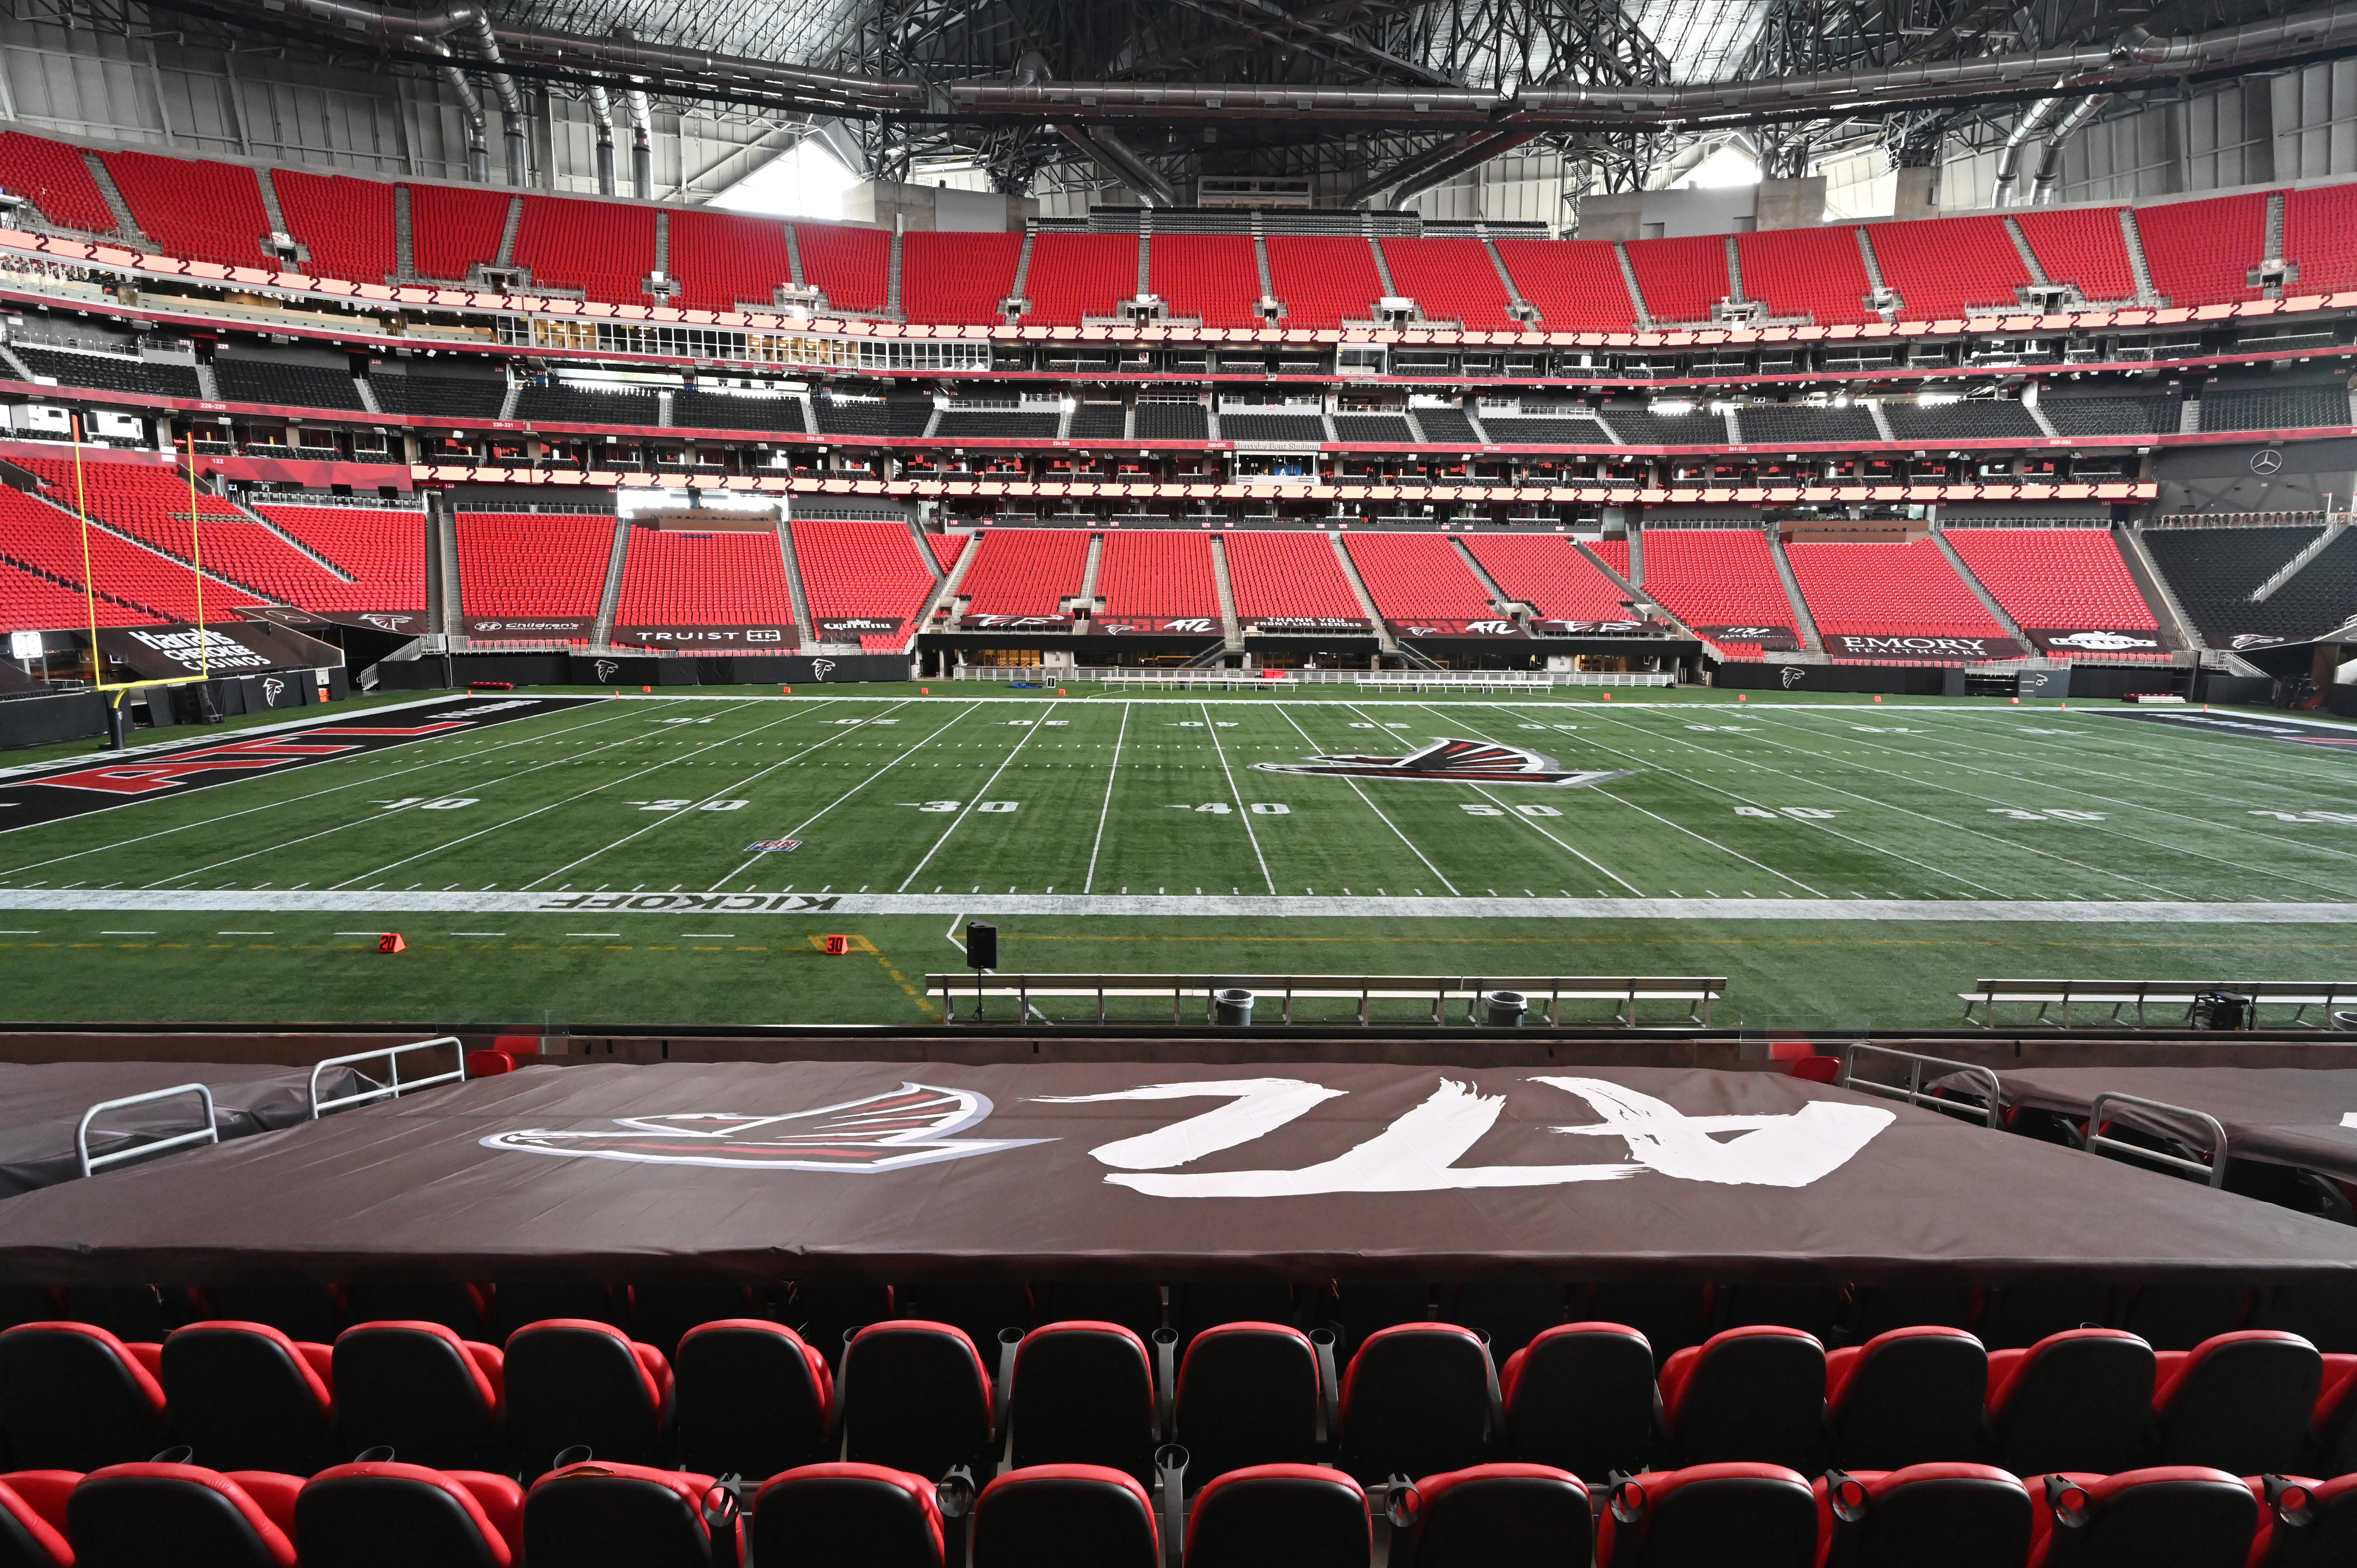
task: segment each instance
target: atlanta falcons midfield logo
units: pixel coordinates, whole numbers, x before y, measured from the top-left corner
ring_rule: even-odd
[[[1340,754],[1313,756],[1307,763],[1254,763],[1254,769],[1283,774],[1394,779],[1420,779],[1450,782],[1583,787],[1629,776],[1626,770],[1564,770],[1552,758],[1534,751],[1485,742],[1443,737],[1405,757]]]
[[[662,1114],[617,1119],[618,1131],[562,1132],[534,1129],[493,1134],[479,1141],[487,1148],[655,1164],[865,1174],[978,1155],[1041,1142],[1034,1139],[966,1139],[951,1136],[978,1125],[993,1112],[993,1101],[979,1093],[905,1082],[895,1091],[805,1112],[767,1116],[718,1112]]]

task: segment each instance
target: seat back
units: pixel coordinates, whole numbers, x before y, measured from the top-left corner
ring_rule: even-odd
[[[410,1568],[429,1563],[438,1568],[509,1568],[513,1559],[510,1544],[471,1488],[441,1471],[410,1464],[370,1462],[334,1466],[312,1477],[300,1491],[296,1507],[296,1540],[304,1568]],[[522,1490],[504,1477],[478,1477],[476,1482],[500,1481],[519,1508]]]
[[[1930,1463],[1978,1461],[1985,1444],[1983,1413],[1988,1379],[1988,1356],[1976,1337],[1960,1329],[1922,1326],[1890,1330],[1859,1347],[1835,1351],[1829,1359],[1827,1403],[1834,1434],[1833,1464],[1845,1470],[1893,1471]]]
[[[753,1504],[750,1533],[754,1568],[944,1568],[945,1533],[934,1483],[921,1476],[876,1466],[822,1462],[777,1474],[762,1486]]]
[[[2149,1345],[2126,1331],[2094,1328],[2057,1333],[2023,1351],[1993,1355],[1988,1404],[1996,1447],[1993,1462],[2018,1476],[2067,1471],[2107,1474],[2130,1470],[2141,1464],[2150,1449],[2156,1361]]]
[[[1560,1283],[1478,1282],[1468,1283],[1457,1290],[1450,1320],[1488,1333],[1493,1358],[1509,1355],[1523,1348],[1544,1330],[1566,1323],[1566,1287]]]
[[[2268,1532],[2263,1568],[2332,1568],[2357,1561],[2357,1475],[2346,1475],[2324,1481],[2303,1480],[2287,1487],[2285,1477],[2269,1477],[2267,1485],[2286,1491],[2284,1496],[2268,1499],[2269,1512],[2262,1517],[2261,1528]]]
[[[1197,1487],[1229,1470],[1272,1464],[1308,1464],[1317,1458],[1320,1377],[1317,1351],[1306,1334],[1278,1323],[1245,1321],[1202,1329],[1189,1344],[1176,1380],[1173,1435],[1189,1451],[1188,1484]]]
[[[993,1391],[989,1377],[971,1338],[947,1323],[899,1318],[860,1329],[846,1347],[837,1391],[845,1459],[907,1471],[937,1479],[952,1467],[975,1461],[989,1444],[994,1428]]]
[[[1391,1562],[1402,1568],[1540,1568],[1587,1562],[1591,1544],[1589,1500],[1584,1485],[1577,1477],[1554,1466],[1501,1462],[1427,1477],[1415,1484],[1415,1512],[1404,1537],[1395,1536]]]
[[[1464,1469],[1481,1463],[1490,1439],[1494,1371],[1486,1348],[1472,1331],[1452,1325],[1419,1323],[1393,1326],[1369,1336],[1351,1361],[1340,1386],[1340,1412],[1343,1466],[1363,1483],[1380,1482],[1391,1475],[1425,1476]]]
[[[352,1322],[390,1321],[424,1321],[439,1323],[465,1339],[480,1340],[492,1331],[484,1293],[470,1283],[447,1281],[359,1282],[347,1286],[348,1313]]]
[[[909,1316],[956,1326],[978,1346],[994,1345],[1001,1329],[1011,1327],[1027,1330],[1032,1326],[1034,1307],[1028,1287],[1017,1282],[932,1282],[895,1287],[895,1295]]]
[[[74,1559],[62,1527],[65,1521],[44,1511],[38,1502],[19,1490],[13,1475],[0,1475],[0,1568],[71,1568]],[[61,1476],[69,1473],[56,1472],[47,1474]]]
[[[209,1318],[268,1324],[296,1342],[332,1344],[348,1321],[333,1287],[317,1283],[209,1286],[201,1293]]]
[[[549,1472],[533,1483],[523,1503],[524,1559],[533,1568],[704,1568],[715,1562],[714,1541],[705,1518],[704,1500],[715,1485],[711,1477],[627,1465],[592,1462]]]
[[[825,1359],[791,1329],[769,1320],[733,1318],[691,1327],[681,1338],[675,1363],[675,1421],[681,1462],[693,1471],[767,1477],[822,1458],[833,1416],[833,1377]]]
[[[2296,1467],[2323,1375],[2322,1356],[2307,1340],[2286,1331],[2258,1329],[2236,1331],[2204,1342],[2190,1352],[2164,1354],[2154,1404],[2158,1428],[2158,1463],[2167,1466],[2201,1466],[2242,1476],[2287,1473]]]
[[[1139,1483],[1118,1470],[1086,1465],[1051,1465],[1010,1471],[989,1482],[976,1500],[972,1526],[972,1568],[1036,1568],[1047,1564],[1068,1564],[1079,1568],[1162,1568],[1152,1501]]]
[[[68,1503],[69,1531],[78,1568],[149,1568],[168,1563],[174,1568],[294,1568],[297,1556],[293,1543],[242,1484],[221,1472],[181,1464],[135,1463],[105,1467],[87,1475],[76,1485]]]
[[[1548,1328],[1509,1359],[1501,1378],[1508,1450],[1515,1459],[1593,1477],[1642,1470],[1652,1448],[1657,1402],[1652,1349],[1638,1331],[1614,1323],[1577,1323]]]
[[[358,1324],[337,1337],[331,1360],[342,1448],[353,1454],[388,1446],[403,1460],[440,1470],[503,1467],[500,1392],[485,1367],[503,1365],[504,1359],[493,1347],[470,1345],[440,1323],[399,1320]]]
[[[1189,1507],[1184,1542],[1184,1568],[1368,1568],[1372,1553],[1372,1528],[1365,1492],[1348,1477],[1333,1469],[1301,1464],[1275,1464],[1229,1470],[1198,1490]]]
[[[2022,1568],[2030,1549],[2035,1509],[2030,1494],[2018,1477],[1991,1466],[1975,1464],[1924,1464],[1890,1472],[1833,1473],[1816,1483],[1826,1568]]]
[[[1821,1342],[1804,1331],[1776,1326],[1755,1326],[1721,1331],[1700,1347],[1674,1355],[1663,1369],[1661,1386],[1675,1457],[1684,1466],[1742,1461],[1778,1466],[1809,1474],[1821,1468],[1824,1444],[1825,1357]]]
[[[175,1435],[209,1466],[220,1470],[260,1470],[307,1477],[328,1462],[333,1408],[329,1389],[302,1348],[277,1329],[257,1323],[218,1320],[191,1324],[174,1332],[162,1347],[162,1379]]]
[[[1101,1465],[1150,1484],[1157,1439],[1157,1415],[1148,1355],[1144,1343],[1129,1329],[1110,1322],[1077,1321],[1049,1324],[1025,1336],[1017,1348],[1007,1398],[1014,1466],[1050,1464]]]
[[[2029,1481],[2048,1504],[2039,1522],[2043,1537],[2033,1549],[2032,1568],[2144,1568],[2161,1563],[2171,1568],[2244,1568],[2258,1525],[2259,1503],[2247,1484],[2222,1471],[2189,1466],[2134,1469],[2108,1477],[2039,1477]]]
[[[1808,1482],[1794,1471],[1771,1465],[1738,1462],[1692,1466],[1674,1472],[1638,1475],[1616,1486],[1598,1523],[1597,1563],[1599,1568],[1719,1568],[1733,1563],[1748,1568],[1814,1568],[1818,1533],[1817,1504]]]
[[[148,1457],[165,1445],[167,1402],[160,1383],[123,1342],[105,1331],[83,1323],[32,1322],[0,1332],[0,1432],[14,1463],[23,1468],[85,1472]]]
[[[654,1346],[668,1358],[674,1355],[679,1342],[688,1331],[708,1323],[748,1319],[756,1315],[754,1293],[747,1286],[693,1283],[633,1284],[629,1290],[633,1337],[640,1342]]]
[[[587,1319],[623,1326],[625,1301],[618,1300],[616,1291],[600,1282],[530,1282],[499,1283],[492,1293],[492,1329],[501,1342],[518,1329],[534,1322],[556,1318]]]
[[[524,1477],[536,1477],[549,1471],[560,1453],[576,1446],[587,1446],[593,1458],[613,1465],[648,1465],[660,1459],[669,1415],[668,1367],[651,1348],[637,1346],[614,1326],[587,1320],[555,1319],[526,1326],[511,1338],[505,1351],[504,1376],[513,1453]]]

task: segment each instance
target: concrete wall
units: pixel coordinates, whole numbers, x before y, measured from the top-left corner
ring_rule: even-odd
[[[1813,226],[1824,220],[1827,181],[1822,175],[1800,179],[1764,181],[1757,186],[1588,195],[1580,203],[1577,234],[1582,239],[1638,240]]]
[[[845,193],[843,218],[891,229],[897,222],[904,231],[1021,232],[1027,219],[1039,214],[1039,199],[942,187],[868,181]]]

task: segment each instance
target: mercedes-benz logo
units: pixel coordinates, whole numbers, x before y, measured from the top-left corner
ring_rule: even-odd
[[[2273,447],[2255,451],[2249,459],[2249,468],[2255,475],[2271,475],[2280,470],[2283,464],[2283,454]]]

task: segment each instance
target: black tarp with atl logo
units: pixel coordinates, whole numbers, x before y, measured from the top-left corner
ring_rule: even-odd
[[[1006,1278],[1491,1278],[1921,1283],[2042,1278],[2357,1281],[2357,1230],[2044,1144],[1781,1074],[1635,1068],[1447,1069],[1390,1064],[875,1063],[802,1062],[533,1067],[0,1202],[0,1280],[32,1283],[314,1278],[913,1280],[982,1273]]]
[[[2116,1068],[2043,1068],[1998,1070],[2000,1094],[2006,1106],[2049,1110],[2083,1121],[2099,1094],[2124,1094],[2206,1113],[2222,1124],[2231,1155],[2319,1170],[2343,1181],[2357,1181],[2357,1069],[2124,1067]],[[2148,1108],[2107,1105],[2105,1122],[2117,1122],[2186,1143],[2206,1153],[2213,1135],[2197,1121]],[[1971,1093],[1972,1086],[1958,1079],[1950,1087]]]

